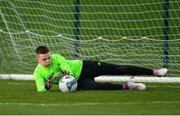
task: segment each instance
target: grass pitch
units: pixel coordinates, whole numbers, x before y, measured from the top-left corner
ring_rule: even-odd
[[[111,115],[118,114],[122,115],[125,114],[129,115],[134,114],[138,115],[141,114],[151,115],[156,114],[156,115],[175,114],[180,114],[180,84],[147,84],[147,90],[145,91],[86,91],[79,91],[72,93],[63,93],[58,90],[58,86],[54,86],[51,91],[44,93],[37,93],[34,81],[22,81],[4,80],[0,80],[0,115],[10,114],[8,115],[14,114],[18,115],[21,114],[25,115],[36,114],[40,115],[41,114],[67,114],[71,115],[74,114],[79,115],[83,114],[90,115],[96,114],[97,115]]]

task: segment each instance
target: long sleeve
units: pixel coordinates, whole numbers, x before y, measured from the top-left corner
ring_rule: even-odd
[[[69,64],[67,60],[62,56],[61,55],[57,55],[57,59],[61,69],[62,70],[60,71],[67,72],[71,75],[74,75],[72,69]]]
[[[37,89],[38,92],[43,92],[48,91],[45,89],[44,80],[39,73],[35,72],[34,75]]]

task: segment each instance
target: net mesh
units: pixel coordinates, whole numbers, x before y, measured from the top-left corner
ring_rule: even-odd
[[[159,68],[163,66],[163,44],[164,40],[163,29],[164,28],[163,19],[164,12],[163,8],[164,0],[153,0],[149,1],[139,0],[79,0],[80,3],[78,7],[79,9],[79,41],[74,34],[75,26],[74,27],[75,20],[74,16],[75,12],[75,6],[73,0],[27,0],[0,0],[0,47],[1,45],[0,54],[0,73],[32,73],[37,63],[35,57],[35,50],[38,45],[47,45],[51,49],[53,53],[59,53],[69,59],[75,59],[75,56],[78,56],[78,59],[87,59],[103,61],[118,64],[128,64],[141,66],[149,68]],[[169,46],[168,50],[169,64],[168,63],[170,73],[167,75],[175,77],[180,76],[180,36],[179,32],[180,28],[180,0],[169,0],[169,38],[168,42]]]

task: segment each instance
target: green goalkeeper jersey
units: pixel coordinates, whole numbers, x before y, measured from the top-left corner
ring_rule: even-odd
[[[45,88],[45,84],[48,80],[49,77],[54,73],[60,76],[62,75],[61,73],[66,71],[67,72],[71,75],[75,77],[77,79],[79,78],[81,73],[83,62],[80,60],[67,60],[62,56],[58,54],[52,54],[51,57],[51,65],[46,67],[42,66],[44,65],[38,64],[34,71],[34,75],[37,89],[38,92],[42,92],[47,91]],[[58,84],[60,78],[55,78],[53,83],[56,84]]]

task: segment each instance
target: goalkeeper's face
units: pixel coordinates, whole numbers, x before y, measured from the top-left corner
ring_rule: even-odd
[[[39,63],[44,66],[49,66],[51,63],[51,53],[49,52],[45,54],[37,54],[37,56],[36,56]]]

